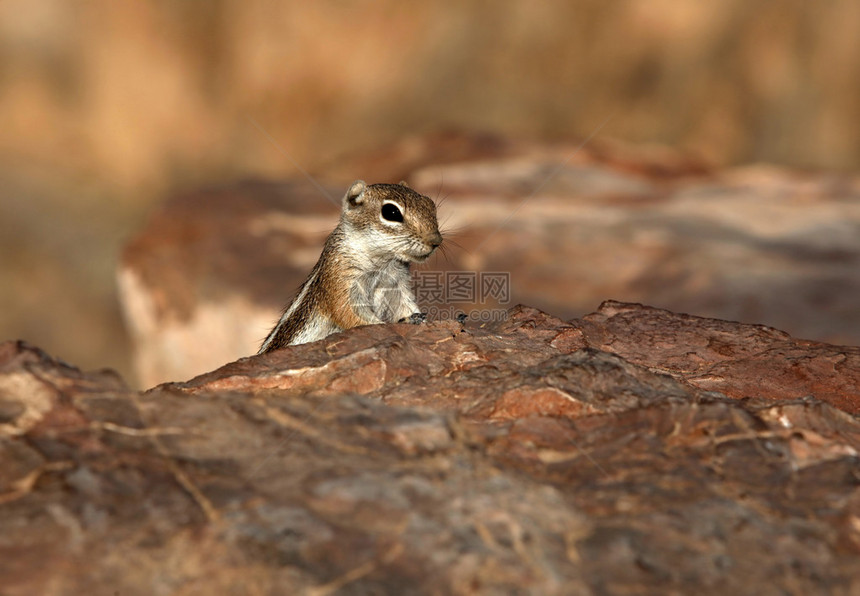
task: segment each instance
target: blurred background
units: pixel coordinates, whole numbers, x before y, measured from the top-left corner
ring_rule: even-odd
[[[668,145],[717,166],[766,161],[797,168],[852,172],[860,160],[860,2],[783,0],[696,2],[685,0],[591,0],[539,3],[467,0],[441,3],[326,1],[311,3],[182,0],[139,2],[36,0],[0,0],[0,340],[23,338],[83,368],[113,367],[129,375],[129,348],[117,304],[114,273],[121,245],[163,198],[178,191],[251,177],[285,178],[299,173],[271,139],[312,172],[344,155],[378,147],[407,135],[444,129],[478,130],[539,139],[585,138],[612,116],[598,135],[634,143]]]

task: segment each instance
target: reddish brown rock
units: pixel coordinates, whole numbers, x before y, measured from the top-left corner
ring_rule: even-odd
[[[317,396],[337,395],[348,387],[351,391],[380,398],[387,403],[417,405],[432,399],[437,407],[444,406],[480,418],[519,418],[531,415],[575,416],[647,406],[655,399],[687,399],[714,391],[736,399],[780,400],[813,397],[851,413],[860,413],[860,348],[797,340],[773,328],[690,316],[636,304],[606,302],[596,313],[566,322],[532,308],[519,306],[508,311],[503,322],[479,325],[450,322],[420,326],[407,325],[367,326],[305,346],[294,346],[260,358],[245,358],[190,381],[170,386],[188,392],[244,388],[292,390]],[[599,373],[601,385],[583,391],[585,378]],[[464,387],[469,389],[468,398],[461,394]]]
[[[180,594],[191,593],[510,593],[727,592],[850,593],[860,588],[860,502],[858,492],[860,422],[817,398],[793,399],[825,384],[817,359],[829,348],[856,359],[856,351],[795,340],[773,329],[691,317],[636,305],[609,303],[585,319],[565,322],[528,307],[512,308],[505,321],[481,326],[453,324],[365,326],[313,343],[239,361],[185,383],[165,385],[140,395],[109,373],[83,373],[23,344],[0,344],[0,569],[5,594],[64,593]],[[806,356],[807,369],[756,390],[745,363],[776,348]],[[831,373],[828,387],[844,387],[842,405],[857,410],[856,369],[849,363]],[[696,386],[718,365],[726,388],[757,399],[737,400]]]
[[[566,322],[526,306],[512,309],[504,321],[491,324],[378,325],[353,329],[318,342],[243,359],[185,383],[163,385],[142,394],[129,390],[112,373],[83,373],[21,343],[0,344],[0,568],[4,594],[373,593],[662,593],[719,592],[852,593],[860,589],[860,492],[860,421],[816,397],[794,398],[826,384],[816,360],[828,348],[856,358],[854,350],[796,341],[772,329],[686,316],[637,305],[609,303],[585,319]],[[777,347],[807,358],[804,373],[754,390],[746,362]],[[842,406],[857,410],[856,371],[851,363],[833,371],[826,387],[844,387]],[[753,398],[740,400],[696,386],[717,365],[727,388]]]
[[[860,347],[840,346],[795,339],[781,331],[760,325],[747,325],[674,313],[637,304],[605,302],[597,312],[570,323],[581,330],[588,346],[618,354],[630,362],[672,375],[702,389],[718,391],[734,398],[755,397],[769,399],[787,399],[811,396],[854,414],[860,414]]]
[[[860,183],[856,178],[796,173],[762,166],[715,172],[677,154],[632,149],[610,144],[541,143],[488,136],[446,134],[406,140],[382,152],[347,159],[327,170],[333,181],[318,189],[309,182],[250,183],[173,198],[127,247],[119,274],[122,302],[135,344],[140,384],[147,387],[163,381],[181,381],[254,352],[317,259],[325,236],[335,225],[341,196],[353,177],[382,182],[406,178],[413,187],[439,200],[440,221],[449,232],[445,252],[421,268],[419,301],[433,320],[453,320],[461,310],[487,321],[513,304],[527,303],[567,319],[587,313],[607,298],[652,304],[675,311],[784,328],[794,336],[840,344],[860,344],[860,310],[855,306],[860,287]],[[508,274],[507,295],[482,293],[481,276],[494,273]],[[452,281],[443,275],[457,272],[473,275],[473,295],[454,295]],[[441,274],[442,296],[431,293],[434,272]]]
[[[255,351],[276,319],[278,310],[303,280],[319,255],[319,246],[336,223],[337,209],[310,184],[277,184],[245,182],[228,189],[198,192],[175,198],[153,217],[145,232],[126,245],[118,280],[127,325],[134,341],[136,366],[140,382],[148,387],[160,381],[188,378]],[[327,192],[339,202],[340,189],[330,188]]]

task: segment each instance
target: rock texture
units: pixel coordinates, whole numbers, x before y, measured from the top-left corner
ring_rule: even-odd
[[[434,297],[420,301],[435,320],[453,319],[457,312],[487,312],[524,302],[567,318],[587,313],[606,298],[652,304],[680,312],[775,326],[794,335],[831,343],[860,344],[860,207],[860,182],[856,178],[795,173],[762,166],[716,172],[682,156],[664,151],[633,149],[611,144],[537,143],[488,136],[444,134],[406,141],[379,153],[366,153],[327,168],[332,181],[319,190],[308,182],[250,183],[173,198],[127,247],[119,275],[123,305],[137,351],[136,362],[141,386],[186,379],[253,352],[315,262],[325,237],[336,223],[339,199],[353,177],[382,182],[403,180],[440,201],[440,220],[450,233],[447,250],[425,266],[424,272],[501,272],[510,276],[508,297]]]
[[[860,421],[860,349],[800,341],[770,328],[688,316],[638,305],[608,302],[590,316],[565,322],[530,307],[515,307],[499,323],[368,326],[259,357],[242,359],[194,379],[135,393],[109,372],[83,373],[21,343],[0,344],[0,573],[3,594],[403,594],[856,593],[860,588]]]

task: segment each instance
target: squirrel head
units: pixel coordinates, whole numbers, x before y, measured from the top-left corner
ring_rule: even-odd
[[[443,240],[438,228],[435,203],[429,198],[414,191],[403,182],[396,184],[380,184],[366,185],[364,181],[358,180],[351,185],[343,199],[341,220],[356,235],[357,248],[370,258],[388,259],[392,258],[405,262],[423,262],[441,245]]]

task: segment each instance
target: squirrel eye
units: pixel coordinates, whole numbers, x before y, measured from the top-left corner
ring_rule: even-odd
[[[382,216],[385,220],[393,222],[403,222],[403,216],[400,210],[397,206],[391,203],[387,203],[382,206],[381,213]]]

